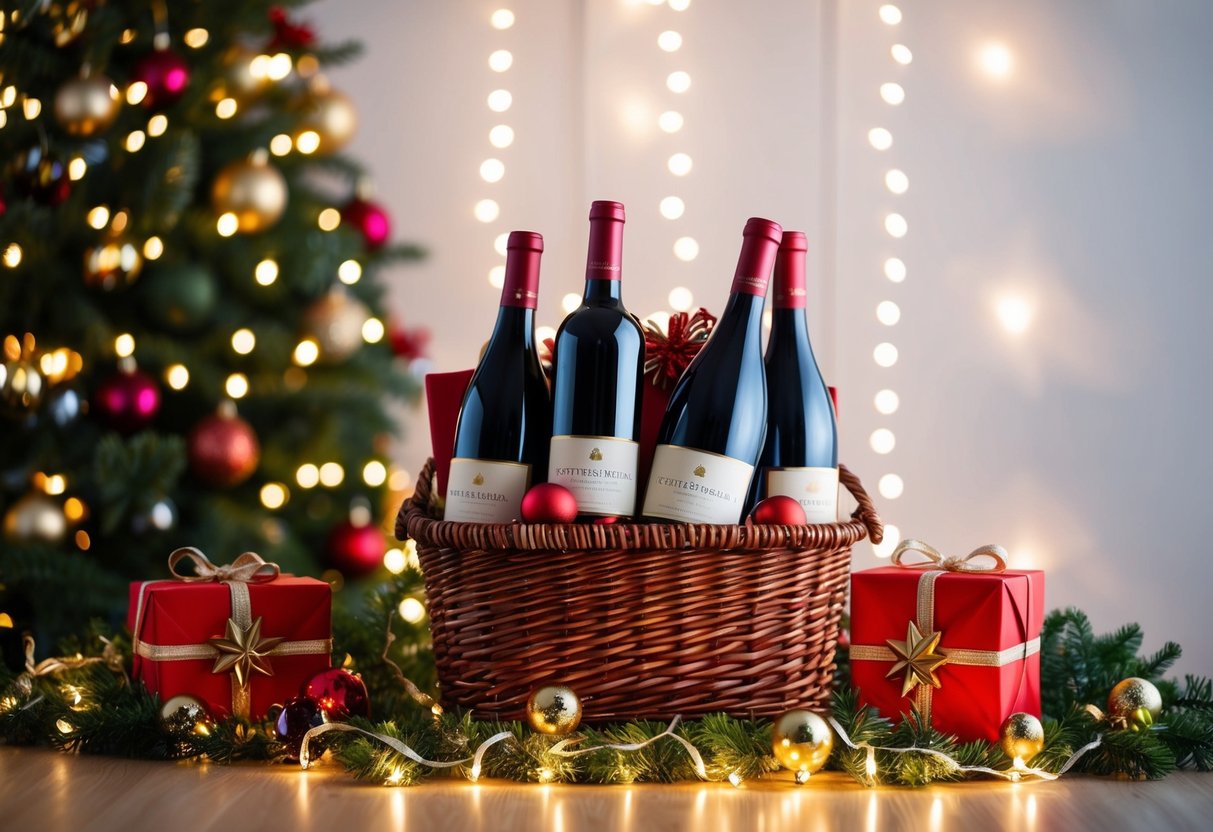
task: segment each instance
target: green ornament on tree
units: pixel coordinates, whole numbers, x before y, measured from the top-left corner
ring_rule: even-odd
[[[208,323],[214,311],[218,295],[216,281],[212,272],[204,266],[196,263],[158,265],[155,270],[145,276],[140,288],[139,300],[142,311],[149,320],[167,330],[185,332],[199,329]]]

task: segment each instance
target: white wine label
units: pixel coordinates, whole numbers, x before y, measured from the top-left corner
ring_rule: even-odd
[[[553,436],[550,447],[549,481],[565,487],[575,495],[580,514],[632,516],[635,512],[637,467],[639,446],[633,441],[610,437],[566,436]]]
[[[740,521],[754,469],[751,465],[730,457],[672,445],[659,445],[656,450],[644,503],[643,515],[669,519],[681,522],[720,524],[735,524]]]
[[[531,466],[525,464],[454,457],[451,462],[447,491],[444,519],[450,521],[486,523],[507,523],[521,517],[521,503],[530,483]]]
[[[788,468],[773,468],[766,471],[767,496],[784,495],[797,500],[804,509],[808,523],[835,523],[838,519],[839,474],[837,468],[811,467],[792,467]]]

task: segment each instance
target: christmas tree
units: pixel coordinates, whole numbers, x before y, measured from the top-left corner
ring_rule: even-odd
[[[30,629],[47,638],[78,628],[91,617],[122,619],[129,581],[164,578],[167,553],[179,546],[196,546],[222,563],[249,549],[299,574],[328,575],[334,583],[381,566],[385,542],[381,521],[395,510],[387,443],[394,428],[387,399],[412,396],[417,386],[390,349],[376,273],[385,263],[421,255],[415,247],[390,244],[387,213],[367,197],[364,170],[338,153],[354,133],[356,115],[348,98],[326,85],[323,68],[356,56],[357,44],[326,46],[281,7],[251,0],[167,4],[161,0],[52,0],[3,4],[0,19],[0,332],[0,511],[5,516],[0,556],[0,634]]]

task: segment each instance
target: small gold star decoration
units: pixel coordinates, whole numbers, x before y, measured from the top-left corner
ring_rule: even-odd
[[[887,639],[887,643],[896,655],[897,659],[885,678],[891,678],[904,671],[904,679],[901,696],[906,696],[919,684],[929,684],[936,688],[941,687],[941,683],[935,673],[936,669],[947,662],[947,657],[936,652],[942,634],[938,632],[923,634],[913,621],[909,621],[905,641]]]
[[[218,651],[212,673],[234,672],[238,685],[245,687],[254,672],[273,676],[273,669],[267,655],[271,650],[285,639],[281,637],[262,638],[261,633],[262,618],[258,616],[247,629],[242,629],[231,618],[227,621],[225,637],[208,639],[208,643],[215,647]]]

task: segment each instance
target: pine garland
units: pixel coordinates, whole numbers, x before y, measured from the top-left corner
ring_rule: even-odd
[[[1045,692],[1045,747],[1030,765],[1056,773],[1076,751],[1099,735],[1101,744],[1080,759],[1073,771],[1157,780],[1177,768],[1213,771],[1213,679],[1189,675],[1181,683],[1160,678],[1180,655],[1179,645],[1168,643],[1154,655],[1138,657],[1142,633],[1136,624],[1096,637],[1085,614],[1071,608],[1048,615],[1042,633],[1042,688]],[[519,722],[478,721],[458,712],[435,715],[405,695],[395,670],[382,659],[384,635],[390,627],[395,639],[388,656],[408,677],[433,687],[433,659],[424,622],[402,622],[392,614],[402,599],[421,595],[420,575],[411,569],[367,595],[360,609],[335,620],[337,657],[364,676],[381,720],[354,719],[358,728],[401,741],[427,760],[467,761],[489,737],[507,731],[509,737],[487,749],[479,775],[525,782],[586,783],[677,782],[699,779],[684,746],[665,736],[633,753],[604,748],[576,756],[561,756],[551,751],[559,739],[538,734]],[[274,735],[272,723],[229,719],[193,732],[174,731],[159,723],[159,702],[102,661],[32,679],[0,669],[0,741],[17,745],[44,745],[71,752],[167,760],[205,757],[221,764],[241,760],[286,761],[287,748]],[[972,776],[934,755],[888,749],[932,749],[949,755],[960,765],[1007,770],[1011,763],[998,746],[984,742],[962,743],[937,731],[915,713],[896,725],[861,703],[850,685],[839,685],[830,714],[855,743],[874,746],[876,776],[869,775],[867,753],[838,742],[827,768],[848,774],[858,782],[915,786]],[[779,769],[770,751],[771,722],[716,714],[681,724],[676,732],[699,749],[709,780],[749,781]],[[355,779],[390,785],[413,785],[435,776],[470,777],[468,762],[439,770],[414,762],[376,739],[352,733],[331,733],[321,738],[339,764]],[[1103,703],[1112,684],[1131,674],[1156,682],[1165,699],[1162,717],[1149,727],[1120,728],[1095,717],[1083,706]],[[667,724],[639,721],[579,729],[577,748],[637,743],[662,735]],[[66,655],[102,657],[106,643],[97,628],[61,645]],[[130,646],[118,635],[113,646],[126,653]]]

